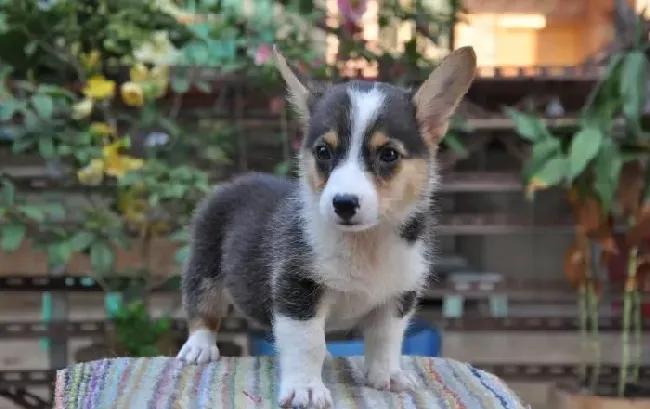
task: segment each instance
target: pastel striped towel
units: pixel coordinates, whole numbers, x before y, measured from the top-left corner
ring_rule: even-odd
[[[82,363],[57,372],[54,409],[256,409],[277,408],[276,398],[278,373],[273,358],[222,358],[216,362],[200,366],[186,365],[174,358],[115,358]],[[524,409],[522,402],[504,383],[494,376],[465,363],[443,358],[403,357],[404,368],[415,373],[419,382],[417,392],[396,394],[378,391],[363,385],[362,377],[363,357],[327,359],[323,373],[324,381],[331,390],[335,409],[378,409],[393,408],[416,409]]]

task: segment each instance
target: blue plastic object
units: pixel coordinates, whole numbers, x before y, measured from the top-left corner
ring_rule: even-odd
[[[440,356],[441,350],[441,334],[439,330],[421,321],[414,321],[409,327],[405,334],[403,345],[402,354],[407,355],[433,357]],[[338,357],[363,355],[363,340],[359,339],[351,339],[349,340],[331,341],[327,343],[327,349],[333,356]],[[250,354],[254,356],[273,356],[275,353],[271,334],[258,332],[251,333],[249,348]]]

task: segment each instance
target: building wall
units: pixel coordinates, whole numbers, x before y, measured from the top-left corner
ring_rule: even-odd
[[[608,0],[574,0],[567,2],[544,0],[467,0],[468,13],[456,27],[456,46],[471,45],[477,49],[480,66],[555,66],[580,64],[607,44],[612,36],[611,10],[612,2]],[[508,9],[508,13],[501,12]]]

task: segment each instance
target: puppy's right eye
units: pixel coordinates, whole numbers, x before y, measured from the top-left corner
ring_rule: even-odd
[[[320,145],[315,148],[314,153],[317,159],[323,161],[331,159],[332,156],[329,147],[325,145]]]

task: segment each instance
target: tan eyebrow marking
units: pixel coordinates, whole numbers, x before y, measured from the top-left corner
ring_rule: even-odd
[[[386,144],[390,141],[390,138],[382,132],[375,132],[371,137],[368,144],[371,148],[378,148]]]
[[[403,156],[407,156],[408,152],[403,144],[398,140],[392,139],[388,137],[385,133],[379,131],[374,133],[371,137],[368,143],[369,147],[376,149],[390,143],[390,145],[394,148]]]
[[[323,135],[322,139],[327,143],[333,148],[337,148],[339,144],[339,139],[337,133],[333,131],[329,131]]]

